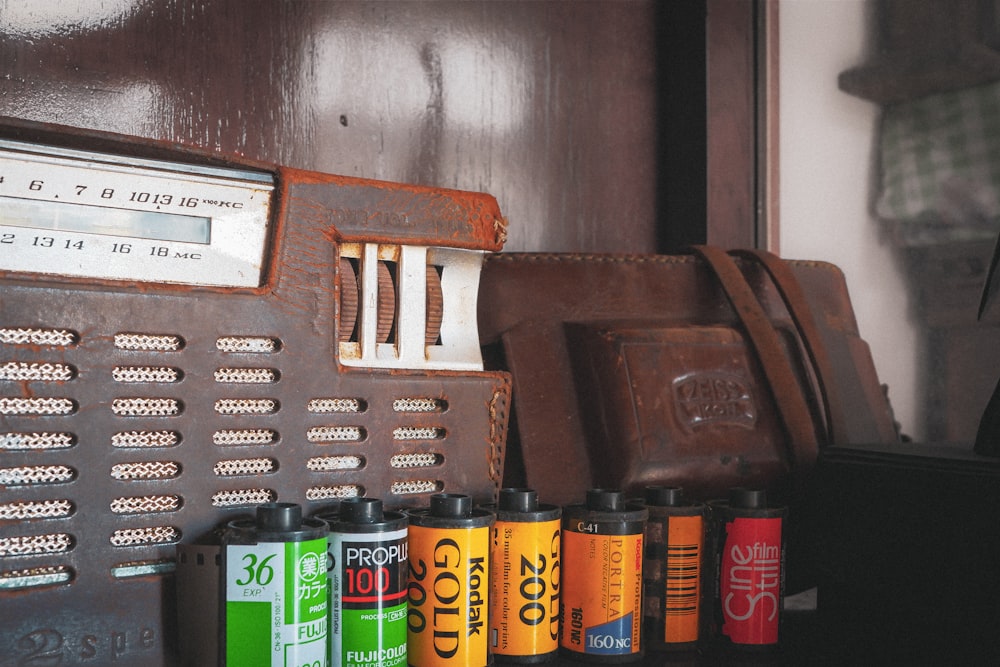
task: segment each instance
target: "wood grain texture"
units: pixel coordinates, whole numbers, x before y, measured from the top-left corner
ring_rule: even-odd
[[[564,251],[655,251],[656,80],[653,2],[275,2],[264,0],[105,2],[88,9],[73,1],[41,3],[12,0],[1,7],[0,61],[6,64],[0,84],[0,114],[172,141],[296,167],[340,174],[488,192],[496,196],[510,224],[507,248]]]

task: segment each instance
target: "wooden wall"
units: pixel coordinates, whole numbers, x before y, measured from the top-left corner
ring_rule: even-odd
[[[637,252],[656,250],[657,92],[655,3],[642,0],[618,2],[336,2],[252,0],[197,1],[173,0],[38,3],[11,1],[1,7],[0,114],[168,140],[324,172],[483,191],[496,196],[510,221],[508,249]]]

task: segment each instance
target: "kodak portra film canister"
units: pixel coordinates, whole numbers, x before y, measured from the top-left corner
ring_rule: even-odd
[[[645,488],[644,501],[649,513],[645,534],[645,557],[643,565],[644,597],[644,641],[648,650],[681,650],[694,648],[699,638],[701,582],[704,541],[704,504],[686,501],[679,487],[654,486]]]
[[[491,545],[489,639],[490,650],[498,662],[525,663],[545,662],[558,652],[560,609],[561,546],[560,527],[561,508],[555,505],[539,504],[536,491],[526,489],[506,488],[500,490]]]
[[[784,553],[783,526],[787,511],[785,507],[768,507],[765,490],[739,488],[731,490],[728,501],[713,501],[709,503],[712,516],[712,543],[714,555],[713,612],[713,634],[722,644],[745,648],[759,648],[774,647],[778,644],[783,604],[784,580]]]
[[[561,647],[572,659],[605,662],[628,662],[639,660],[643,654],[641,639],[643,530],[649,512],[641,506],[627,505],[623,492],[594,489],[588,491],[585,505],[569,505],[563,510]]]
[[[404,667],[407,663],[407,517],[402,513],[383,510],[382,501],[374,498],[352,498],[342,501],[336,514],[319,516],[329,522],[330,654],[331,664],[340,667]]]
[[[441,493],[431,496],[429,508],[409,510],[409,560],[408,663],[416,667],[484,667],[491,663],[488,648],[488,593],[490,529],[495,519],[493,512],[474,508],[470,495]]]
[[[223,615],[221,634],[220,663],[231,667],[327,666],[328,597],[326,575],[328,525],[319,519],[303,518],[301,506],[291,503],[270,503],[257,507],[256,519],[231,521],[222,536]]]

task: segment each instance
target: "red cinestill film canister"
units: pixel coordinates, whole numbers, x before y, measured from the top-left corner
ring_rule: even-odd
[[[744,648],[775,648],[779,641],[783,607],[785,553],[783,531],[788,509],[781,507],[768,507],[765,490],[738,488],[731,491],[728,501],[714,501],[709,503],[712,515],[712,543],[715,562],[712,593],[713,601],[712,631],[715,638],[724,644]]]

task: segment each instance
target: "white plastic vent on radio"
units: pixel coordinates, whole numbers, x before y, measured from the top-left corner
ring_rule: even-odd
[[[480,274],[483,258],[483,252],[449,248],[383,244],[349,244],[340,246],[341,292],[339,360],[345,366],[380,368],[429,370],[483,370],[477,325],[477,304]]]

